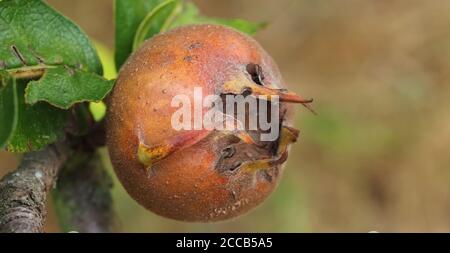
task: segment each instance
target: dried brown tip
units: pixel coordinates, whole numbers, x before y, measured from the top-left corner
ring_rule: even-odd
[[[283,125],[281,129],[280,134],[278,148],[277,154],[279,155],[284,153],[287,152],[287,149],[289,145],[296,142],[298,138],[299,134],[299,130],[292,127],[286,126]]]
[[[271,84],[267,84],[261,85],[257,84],[250,80],[245,76],[240,76],[235,79],[229,81],[224,84],[223,87],[222,93],[227,94],[227,93],[232,94],[238,95],[243,94],[247,94],[254,96],[258,96],[263,99],[272,100],[273,96],[278,96],[280,102],[293,103],[298,103],[304,106],[314,114],[317,114],[310,105],[313,101],[313,99],[306,99],[299,95],[293,92],[289,91],[285,89],[273,88],[275,85]]]
[[[240,166],[240,170],[241,170],[248,173],[253,173],[257,171],[268,169],[282,164],[286,161],[288,156],[288,152],[286,151],[280,155],[276,157],[271,158],[245,162]]]
[[[253,161],[248,161],[244,163],[240,166],[240,170],[250,173],[271,168],[282,164],[287,160],[288,152],[287,150],[289,145],[297,141],[299,134],[299,130],[288,126],[283,126],[280,132],[280,136],[277,153],[276,157],[262,159]]]

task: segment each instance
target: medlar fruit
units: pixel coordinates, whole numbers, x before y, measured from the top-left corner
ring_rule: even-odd
[[[288,146],[298,138],[298,131],[290,126],[292,113],[290,103],[300,103],[308,107],[310,100],[306,100],[295,94],[286,90],[277,66],[271,58],[255,40],[235,30],[217,25],[192,25],[175,29],[146,41],[127,61],[121,69],[115,86],[110,98],[107,116],[107,144],[115,172],[126,190],[140,204],[159,215],[179,220],[204,222],[222,220],[243,214],[263,201],[273,190],[280,178],[283,164],[287,158]],[[249,129],[247,125],[236,131],[209,129],[174,129],[171,118],[178,108],[170,106],[174,97],[181,94],[193,100],[198,99],[193,91],[196,86],[202,89],[201,99],[211,94],[222,98],[227,95],[240,95],[253,97],[270,105],[275,104],[274,97],[278,99],[277,118],[269,112],[265,117],[279,121],[277,138],[269,141],[260,140],[261,135],[268,129]],[[237,123],[236,112],[230,112],[226,117]],[[248,118],[256,114],[245,111],[245,117]],[[208,108],[203,108],[200,112],[203,116]]]

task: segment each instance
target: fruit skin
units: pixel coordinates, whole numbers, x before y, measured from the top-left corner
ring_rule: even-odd
[[[261,203],[273,190],[278,182],[283,169],[281,164],[251,173],[237,169],[232,171],[218,165],[224,149],[230,145],[234,145],[236,160],[248,160],[263,159],[275,155],[277,142],[271,143],[263,148],[240,142],[231,136],[216,131],[210,132],[198,132],[201,136],[192,141],[186,147],[171,154],[149,168],[140,162],[138,156],[139,143],[144,143],[148,146],[160,145],[179,136],[193,134],[185,130],[177,131],[171,127],[171,115],[178,109],[171,106],[172,97],[179,94],[187,94],[193,102],[193,88],[200,85],[203,89],[203,96],[211,94],[220,94],[223,84],[245,73],[248,63],[258,64],[262,68],[265,82],[283,88],[284,83],[277,67],[271,58],[254,39],[234,30],[216,25],[193,25],[183,27],[158,35],[147,41],[129,58],[120,71],[116,84],[110,98],[107,116],[107,144],[114,169],[119,179],[127,191],[135,200],[148,209],[160,215],[178,220],[203,222],[224,220],[244,213]],[[283,124],[289,125],[292,112],[291,107],[282,103],[280,115],[283,119]]]

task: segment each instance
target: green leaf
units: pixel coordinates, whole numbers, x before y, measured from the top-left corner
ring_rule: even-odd
[[[190,2],[178,0],[115,0],[115,44],[116,48],[115,55],[115,60],[118,70],[132,52],[135,49],[146,39],[151,37],[156,34],[163,32],[175,27],[192,24],[220,24],[232,27],[248,34],[252,35],[265,26],[265,23],[254,23],[240,19],[222,19],[206,17],[200,15],[198,10],[194,4]]]
[[[19,68],[24,66],[47,65],[56,65],[81,66],[83,70],[87,70],[101,74],[102,72],[102,66],[94,48],[85,34],[72,22],[39,0],[4,0],[0,2],[0,52],[1,66],[7,69]]]
[[[264,22],[256,23],[241,19],[224,19],[216,18],[202,17],[204,18],[200,18],[200,22],[216,24],[219,24],[231,27],[249,35],[253,35],[260,30],[265,28],[268,24]]]
[[[16,81],[11,78],[5,78],[4,75],[0,74],[2,77],[2,81],[0,84],[0,149],[3,149],[13,134],[17,124],[18,112],[18,102],[16,85]]]
[[[136,32],[133,42],[133,51],[137,49],[144,40],[150,38],[155,35],[166,30],[175,17],[181,12],[182,8],[182,2],[178,0],[166,0],[157,6],[150,12],[146,16],[139,26]]]
[[[105,117],[106,113],[106,106],[104,102],[91,102],[89,105],[89,109],[93,117],[96,122],[99,122]]]
[[[45,101],[54,106],[63,109],[67,109],[76,103],[87,101],[93,101],[97,102],[102,100],[109,92],[113,88],[114,81],[109,81],[100,76],[93,73],[71,68],[70,67],[58,66],[59,67],[47,69],[42,78],[36,81],[30,81],[26,90],[25,95],[27,103],[32,105],[39,101]]]
[[[115,59],[117,70],[122,65],[131,53],[135,34],[140,24],[150,11],[154,9],[158,5],[164,1],[162,0],[115,0]]]
[[[41,101],[45,101],[57,107],[67,109],[75,103],[86,101],[100,101],[111,89],[112,83],[93,73],[102,74],[102,66],[95,49],[85,34],[72,22],[39,0],[2,0],[0,4],[0,66],[16,79],[33,79],[41,77],[38,81],[30,82],[30,86],[27,90],[26,102],[32,104]]]
[[[192,3],[189,2],[185,4],[181,13],[173,22],[169,28],[173,28],[186,25],[197,24],[219,24],[231,27],[247,34],[252,35],[258,31],[266,27],[267,23],[255,23],[241,19],[225,19],[208,17],[200,15],[198,8]]]
[[[111,49],[99,42],[94,41],[94,44],[97,51],[102,64],[104,73],[103,74],[104,77],[109,80],[112,79],[116,79],[117,77],[117,72],[115,68],[114,56],[114,52]]]
[[[16,129],[7,146],[7,150],[13,152],[28,152],[42,149],[45,146],[56,141],[64,135],[64,130],[67,121],[68,111],[63,110],[53,107],[46,103],[39,103],[33,106],[25,104],[24,95],[26,83],[23,81],[18,81],[17,85],[18,103],[18,116]]]

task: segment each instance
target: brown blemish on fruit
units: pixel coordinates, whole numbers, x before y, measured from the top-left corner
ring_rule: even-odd
[[[193,59],[193,57],[189,55],[190,56],[186,56],[182,59],[187,62],[191,62]]]
[[[195,42],[191,44],[190,44],[188,48],[189,50],[198,49],[196,48],[201,48],[202,46],[203,45],[199,42]]]

